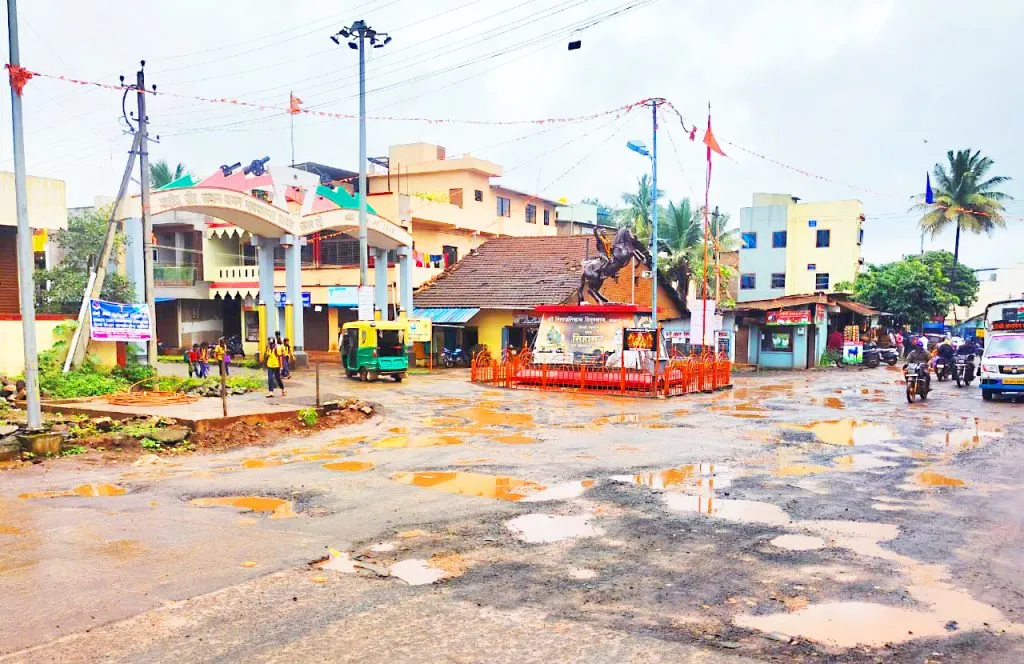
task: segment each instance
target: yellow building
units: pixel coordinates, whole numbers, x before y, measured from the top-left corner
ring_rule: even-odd
[[[857,200],[804,203],[789,194],[753,194],[753,206],[741,209],[740,220],[741,246],[739,253],[740,284],[738,302],[743,302],[819,292],[833,292],[837,283],[854,281],[862,264],[861,251],[863,239],[863,204]]]

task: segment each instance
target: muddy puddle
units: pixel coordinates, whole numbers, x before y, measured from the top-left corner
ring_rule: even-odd
[[[244,468],[251,469],[274,467],[282,465],[283,461],[280,459],[272,459],[252,458],[243,460],[240,465]]]
[[[831,445],[840,446],[870,445],[900,438],[892,428],[883,424],[852,419],[838,419],[813,422],[809,424],[796,424],[792,423],[781,425],[785,428],[812,432],[820,442]]]
[[[770,542],[771,545],[785,550],[794,551],[804,551],[820,549],[826,546],[825,540],[820,537],[814,536],[795,534],[788,534],[775,537]]]
[[[525,514],[510,520],[506,524],[506,528],[518,539],[527,543],[551,543],[571,539],[593,537],[604,535],[604,530],[592,524],[592,517],[585,515],[568,516],[564,515],[532,514]]]
[[[652,414],[624,413],[615,415],[603,416],[595,418],[592,422],[593,425],[598,427],[617,424],[626,424],[637,427],[656,429],[670,428],[673,426],[671,423],[660,421],[660,416],[656,414]]]
[[[103,497],[120,496],[126,494],[126,488],[111,484],[83,484],[67,490],[44,491],[38,492],[30,492],[19,494],[17,498],[24,499],[41,499],[63,497]]]
[[[739,523],[746,523],[779,526],[790,523],[790,518],[781,508],[773,504],[755,501],[722,499],[712,496],[677,494],[666,494],[662,497],[666,506],[670,511],[685,513],[697,513]]]
[[[492,435],[489,439],[496,442],[508,445],[525,445],[538,443],[539,439],[535,437],[523,434],[507,434],[503,435]]]
[[[936,447],[952,452],[964,452],[976,449],[989,442],[1002,438],[1005,433],[1003,428],[995,425],[983,422],[976,418],[973,426],[933,433],[926,437],[925,441],[929,446]]]
[[[385,449],[418,448],[460,445],[466,442],[460,437],[449,435],[395,435],[371,442],[371,447]]]
[[[629,475],[617,475],[609,477],[611,481],[633,484],[659,490],[678,488],[685,491],[707,493],[727,487],[738,474],[730,467],[723,464],[699,464],[687,464],[672,468]]]
[[[370,470],[374,467],[374,463],[366,461],[340,461],[324,464],[321,467],[327,470],[341,472],[362,472]]]
[[[535,424],[533,415],[525,412],[509,411],[482,405],[479,405],[451,412],[451,416],[462,418],[473,424],[484,426],[500,426],[531,427]]]
[[[499,476],[467,472],[458,472],[429,471],[425,472],[404,472],[393,475],[391,479],[401,483],[423,488],[427,488],[453,494],[481,497],[509,501],[519,501],[546,488],[542,484],[529,480],[506,476]]]
[[[270,519],[278,519],[289,518],[297,516],[290,501],[276,498],[259,496],[226,496],[224,497],[211,497],[191,499],[190,504],[197,507],[228,507],[238,509],[244,512],[254,512],[268,514]]]
[[[913,475],[913,479],[915,483],[923,486],[934,487],[962,487],[966,485],[966,481],[931,471],[922,471]]]

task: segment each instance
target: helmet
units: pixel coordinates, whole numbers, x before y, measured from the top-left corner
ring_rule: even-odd
[[[926,342],[924,337],[920,337],[915,341],[916,345],[922,348],[925,348]]]

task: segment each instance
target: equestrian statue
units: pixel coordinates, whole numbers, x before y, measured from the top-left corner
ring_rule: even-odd
[[[578,302],[582,305],[585,301],[585,290],[600,304],[606,304],[610,301],[599,291],[606,279],[617,277],[621,269],[633,260],[640,261],[642,265],[650,265],[651,257],[646,246],[635,237],[631,230],[625,227],[619,228],[610,242],[595,225],[594,232],[599,253],[597,257],[582,261],[583,270],[578,293]]]

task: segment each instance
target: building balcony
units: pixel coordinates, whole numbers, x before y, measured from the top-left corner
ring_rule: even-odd
[[[259,279],[259,267],[255,265],[233,265],[229,266],[224,266],[212,267],[207,269],[207,280],[217,283],[226,282],[235,283],[239,282],[254,283],[258,283]]]
[[[158,264],[154,266],[154,281],[156,286],[171,287],[187,287],[194,286],[196,282],[201,280],[200,269],[197,265],[174,265]]]

